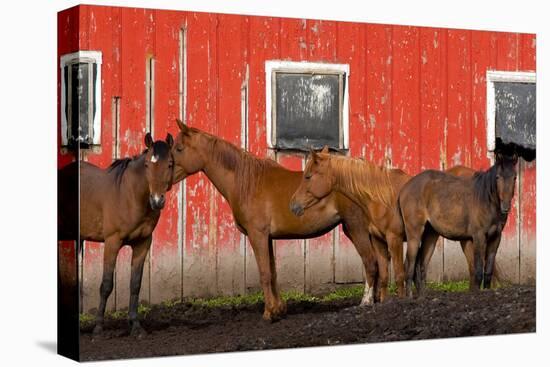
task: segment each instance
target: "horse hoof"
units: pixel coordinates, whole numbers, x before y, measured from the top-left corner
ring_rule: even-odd
[[[287,305],[285,301],[281,301],[277,309],[277,315],[279,315],[279,317],[283,317],[287,312]]]
[[[103,334],[103,326],[100,324],[96,324],[93,330],[93,335],[95,336],[99,336]]]
[[[146,336],[147,334],[147,332],[139,325],[133,325],[130,332],[130,336],[140,339]]]

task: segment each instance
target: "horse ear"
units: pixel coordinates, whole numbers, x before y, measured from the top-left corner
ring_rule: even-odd
[[[314,149],[312,148],[310,148],[310,155],[313,162],[316,162],[318,159],[318,155]]]
[[[169,147],[172,148],[174,141],[172,135],[169,133],[168,133],[165,140]]]
[[[502,153],[500,151],[496,151],[494,152],[495,162],[498,163],[502,161]]]
[[[329,149],[328,145],[325,145],[322,150],[321,153],[327,154],[329,153]]]
[[[183,122],[182,120],[178,119],[176,119],[177,124],[180,130],[185,134],[189,129]]]
[[[153,140],[151,135],[152,134],[148,132],[145,137],[145,144],[147,148],[151,148],[152,144],[153,144]]]
[[[514,152],[512,156],[512,160],[514,165],[517,164],[519,157],[518,153],[515,149]]]

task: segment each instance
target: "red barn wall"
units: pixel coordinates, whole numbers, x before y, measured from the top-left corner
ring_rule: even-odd
[[[58,56],[79,50],[102,50],[102,134],[100,151],[86,153],[83,158],[102,167],[108,166],[113,158],[137,154],[142,150],[144,133],[151,128],[155,139],[163,139],[167,133],[177,134],[175,119],[180,116],[190,125],[207,131],[239,145],[261,157],[271,157],[290,169],[301,170],[304,164],[304,155],[271,151],[266,144],[265,85],[265,61],[282,60],[345,63],[350,65],[349,92],[350,155],[362,157],[378,164],[401,168],[413,175],[427,168],[444,169],[460,163],[482,170],[490,165],[486,147],[486,70],[535,71],[535,36],[530,34],[477,31],[281,18],[94,6],[80,6],[58,13]],[[208,296],[222,294],[240,294],[259,289],[257,269],[250,245],[234,226],[230,209],[225,201],[203,174],[199,173],[172,188],[154,235],[153,244],[144,274],[141,300],[153,303],[188,296]],[[276,255],[281,288],[312,292],[332,287],[336,283],[361,282],[363,278],[361,263],[353,247],[339,229],[319,238],[307,240],[276,241]],[[498,258],[501,268],[511,281],[533,281],[535,274],[535,164],[522,161],[513,210],[507,225]],[[457,243],[440,240],[428,275],[435,280],[467,278],[466,263]],[[103,250],[101,243],[86,243],[83,259],[84,311],[97,307]],[[120,253],[116,268],[115,297],[111,297],[110,308],[127,308],[128,296],[130,249],[126,248]],[[147,126],[146,67],[149,57],[154,57],[154,119],[151,127]],[[247,88],[247,131],[241,129],[241,90]],[[186,39],[187,69],[182,73],[181,36]],[[70,161],[70,156],[59,152],[59,167]],[[120,99],[118,122],[113,110],[115,96]]]

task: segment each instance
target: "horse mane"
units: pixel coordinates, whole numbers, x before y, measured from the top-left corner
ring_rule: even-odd
[[[390,174],[394,170],[376,165],[359,158],[355,158],[330,155],[330,166],[336,180],[336,185],[345,190],[364,199],[376,201],[390,207],[394,206],[396,199],[396,192],[394,191],[392,183],[390,179]]]
[[[480,171],[476,172],[472,178],[474,183],[474,194],[477,199],[480,200],[498,201],[498,197],[496,185],[496,181],[497,169],[495,164],[486,171]]]
[[[122,178],[130,163],[138,159],[148,152],[149,148],[146,148],[141,154],[130,157],[127,157],[114,160],[111,164],[107,169],[107,173],[115,172],[115,181],[118,187],[120,187],[122,180]],[[153,155],[157,155],[161,159],[165,159],[170,153],[170,147],[165,142],[161,141],[155,141],[152,146],[153,151]]]
[[[115,180],[117,187],[120,187],[122,179],[123,176],[131,161],[132,161],[138,158],[140,156],[135,156],[133,157],[129,157],[118,159],[112,162],[112,164],[107,168],[107,172],[109,173],[114,172],[115,176]]]
[[[261,179],[269,168],[281,167],[279,164],[271,159],[265,159],[259,158],[244,150],[224,140],[212,135],[202,132],[204,134],[210,137],[210,147],[212,159],[226,169],[235,172],[235,183],[239,199],[243,200],[247,197],[251,197],[255,191],[259,184]]]

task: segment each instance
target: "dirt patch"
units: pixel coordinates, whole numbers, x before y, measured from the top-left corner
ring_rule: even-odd
[[[147,315],[141,324],[150,334],[140,339],[128,336],[127,323],[123,320],[106,320],[104,336],[97,338],[92,337],[91,327],[81,330],[81,360],[95,360],[251,350],[408,340],[534,332],[536,328],[536,291],[534,287],[509,287],[500,289],[471,293],[430,291],[424,297],[412,300],[400,300],[393,298],[383,304],[367,307],[358,307],[359,299],[349,299],[326,303],[304,302],[289,302],[286,318],[270,325],[261,319],[262,305],[213,308],[184,303],[169,307],[155,306]]]

